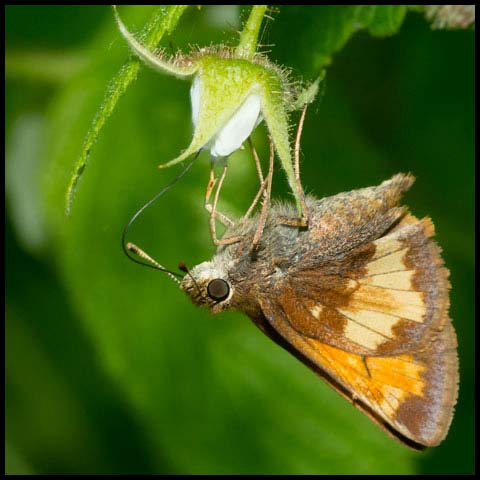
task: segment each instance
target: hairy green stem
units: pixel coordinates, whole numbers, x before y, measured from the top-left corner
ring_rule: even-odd
[[[252,59],[256,51],[257,47],[259,31],[268,5],[253,5],[248,19],[241,34],[239,44],[237,48],[237,56],[241,58]]]

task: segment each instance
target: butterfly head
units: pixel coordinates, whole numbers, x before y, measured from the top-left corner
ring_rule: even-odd
[[[234,289],[225,270],[216,262],[213,261],[209,262],[204,262],[193,268],[183,279],[180,286],[191,298],[194,303],[201,306],[204,305],[209,307],[212,313],[217,313],[230,307],[230,303],[234,293]]]

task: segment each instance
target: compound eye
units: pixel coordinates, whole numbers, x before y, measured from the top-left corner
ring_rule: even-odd
[[[221,301],[227,298],[230,292],[230,288],[228,283],[222,279],[214,279],[208,284],[207,289],[208,294],[212,299],[217,301]]]

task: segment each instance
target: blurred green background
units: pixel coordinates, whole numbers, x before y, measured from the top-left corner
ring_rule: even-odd
[[[175,157],[191,140],[189,84],[143,68],[104,128],[80,184],[70,218],[63,214],[65,189],[92,119],[103,99],[106,86],[128,57],[128,50],[116,29],[110,8],[106,7],[6,6],[6,473],[436,473],[468,473],[473,471],[474,432],[474,31],[433,31],[420,13],[409,12],[398,34],[381,39],[360,30],[332,59],[323,98],[307,114],[302,146],[302,176],[306,190],[320,197],[381,182],[397,172],[411,171],[418,179],[405,201],[416,216],[431,215],[452,277],[451,314],[458,336],[461,373],[459,400],[449,435],[443,445],[418,454],[393,441],[300,363],[261,334],[246,316],[231,312],[214,317],[193,305],[166,276],[128,262],[120,248],[121,231],[132,214],[182,169],[156,170],[156,165]],[[171,269],[181,260],[192,266],[209,258],[213,253],[202,199],[208,176],[208,155],[204,153],[188,175],[144,214],[132,230],[130,238]],[[323,62],[319,40],[337,25],[334,7],[279,7],[262,32],[271,58],[293,68],[296,75],[312,80]],[[161,41],[172,52],[189,44],[236,43],[244,13],[236,6],[189,8],[172,36]],[[219,209],[235,215],[242,214],[257,190],[257,181],[253,162],[246,151],[233,154]],[[151,15],[151,7],[121,7],[122,16],[133,31],[139,31]],[[273,196],[291,199],[282,171],[276,171]],[[266,161],[265,129],[259,126],[253,138]]]

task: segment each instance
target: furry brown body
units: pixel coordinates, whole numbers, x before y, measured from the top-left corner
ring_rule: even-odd
[[[261,239],[253,254],[250,247],[258,219],[252,218],[227,229],[226,236],[242,236],[242,242],[220,247],[211,261],[200,264],[190,272],[195,282],[187,275],[180,284],[196,304],[208,306],[213,314],[229,308],[245,312],[264,333],[292,353],[326,380],[329,384],[398,440],[416,450],[442,442],[449,428],[457,395],[458,369],[455,334],[448,315],[449,299],[448,271],[443,265],[439,248],[431,238],[435,231],[429,218],[418,220],[397,204],[401,196],[413,183],[413,177],[400,174],[378,186],[343,193],[319,200],[308,196],[309,228],[304,230],[281,224],[280,219],[296,217],[294,205],[273,203]],[[222,279],[226,294],[220,298],[211,287],[214,279]]]

